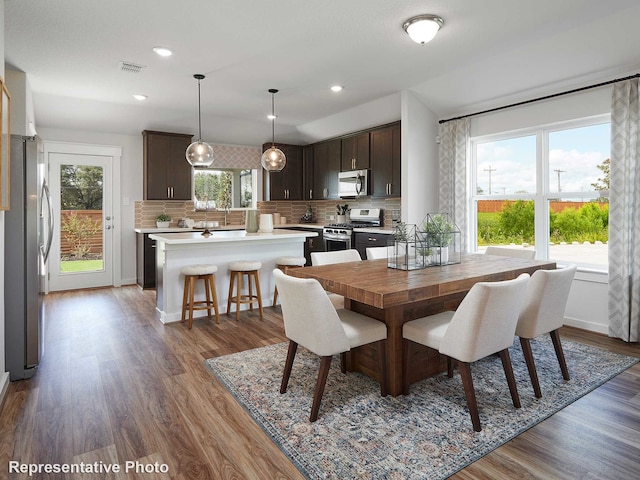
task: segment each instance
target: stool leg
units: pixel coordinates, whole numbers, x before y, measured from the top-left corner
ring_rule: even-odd
[[[261,297],[260,283],[259,278],[259,273],[258,271],[254,271],[253,273],[255,285],[256,285],[256,290],[259,309],[260,318],[263,319],[263,309]]]
[[[247,272],[248,294],[249,306],[249,310],[253,312],[253,299],[254,295],[253,295],[251,278],[252,274],[251,272]]]
[[[243,275],[240,272],[236,275],[237,279],[237,288],[236,292],[237,294],[235,298],[236,302],[236,321],[239,321],[240,307],[241,298],[242,280]]]
[[[234,280],[237,273],[232,271],[230,275],[230,281],[229,286],[228,299],[226,315],[230,315],[230,310],[232,301],[232,297],[234,284]]]
[[[186,274],[184,280],[183,295],[182,308],[181,323],[184,323],[186,321],[186,317],[185,317],[188,299],[189,289],[189,278]]]
[[[220,323],[218,307],[218,302],[216,289],[215,282],[215,276],[213,275],[209,275],[208,279],[209,285],[209,287],[211,291],[214,311],[215,312],[216,322],[218,324]]]
[[[274,294],[272,306],[276,306],[276,305],[278,294],[277,286],[275,286],[274,290]]]
[[[210,319],[212,314],[211,309],[211,298],[209,282],[209,276],[211,275],[203,275],[205,276],[201,276],[201,277],[204,282],[205,296],[206,300],[207,314]]]
[[[189,313],[188,328],[191,329],[192,327],[193,317],[194,295],[195,285],[197,277],[195,276],[191,276],[190,279],[190,283],[189,306]]]

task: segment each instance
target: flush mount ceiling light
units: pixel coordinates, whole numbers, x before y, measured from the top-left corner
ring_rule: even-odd
[[[133,94],[133,96],[136,100],[143,101],[147,99],[148,97],[146,95],[140,94]]]
[[[202,141],[201,128],[201,113],[200,90],[200,81],[206,77],[201,74],[195,74],[194,77],[198,82],[198,140],[189,145],[186,151],[186,160],[194,167],[205,168],[211,166],[214,160],[212,147],[206,142]]]
[[[406,20],[402,27],[413,41],[422,45],[431,41],[435,36],[444,23],[444,21],[441,17],[434,15],[419,15]]]
[[[153,47],[153,52],[160,56],[165,57],[171,56],[172,55],[172,51],[165,47],[156,46],[158,47]]]
[[[274,100],[275,94],[279,91],[276,89],[269,89],[268,91],[272,96],[272,111],[270,116],[272,123],[272,146],[263,153],[261,159],[261,164],[264,169],[269,172],[276,171],[280,171],[286,166],[286,156],[281,150],[275,147],[275,129],[274,125],[276,116],[274,110]]]

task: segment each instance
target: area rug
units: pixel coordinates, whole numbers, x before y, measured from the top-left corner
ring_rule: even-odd
[[[308,422],[319,362],[318,357],[299,347],[287,392],[281,395],[279,389],[287,348],[286,342],[279,344],[206,360],[208,366],[307,479],[437,479],[446,478],[573,402],[639,361],[639,359],[616,354],[574,342],[562,341],[571,377],[570,381],[563,381],[550,339],[540,339],[532,341],[543,397],[535,399],[519,343],[515,343],[510,352],[522,405],[519,410],[513,407],[499,357],[490,357],[471,365],[482,426],[482,432],[473,432],[459,373],[450,378],[443,374],[412,384],[409,396],[381,397],[378,383],[359,373],[341,374],[337,355],[333,360],[317,422]]]

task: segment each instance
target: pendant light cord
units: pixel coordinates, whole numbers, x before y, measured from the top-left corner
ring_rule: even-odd
[[[272,92],[272,148],[275,148],[275,117],[274,102],[275,92]]]
[[[198,79],[198,113],[199,133],[198,142],[202,142],[201,127],[201,105],[200,84],[200,79]]]

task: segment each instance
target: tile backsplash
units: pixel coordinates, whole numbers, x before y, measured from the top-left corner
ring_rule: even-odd
[[[348,204],[350,208],[382,208],[384,215],[384,225],[390,227],[392,223],[392,211],[400,212],[401,198],[371,198],[367,197],[359,200],[349,199],[301,201],[280,201],[258,202],[258,208],[261,213],[280,213],[281,217],[286,217],[288,223],[300,223],[300,219],[307,209],[307,205],[310,205],[313,213],[313,223],[326,224],[335,222],[336,208],[337,204]],[[205,220],[205,212],[200,211],[196,212],[192,201],[135,201],[135,228],[155,228],[155,217],[160,213],[167,213],[172,217],[171,226],[175,227],[180,219],[186,217],[191,218],[197,221]],[[245,216],[243,210],[231,210],[226,216],[226,225],[244,225]],[[224,211],[213,210],[206,212],[206,219],[218,221],[221,226],[225,225],[225,216]]]

